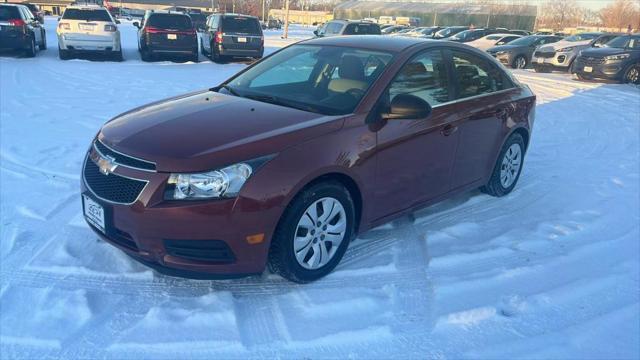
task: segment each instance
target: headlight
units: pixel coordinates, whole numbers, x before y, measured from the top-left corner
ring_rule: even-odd
[[[570,52],[574,50],[574,47],[565,47],[567,48],[563,48],[557,51],[558,52]]]
[[[165,200],[197,200],[219,198],[231,198],[237,196],[244,184],[257,169],[274,156],[266,156],[260,158],[245,162],[238,163],[218,170],[200,173],[175,173],[170,175],[165,192]]]
[[[626,59],[630,57],[630,54],[619,54],[617,55],[613,55],[607,56],[603,59],[608,60],[621,60]]]
[[[499,51],[494,54],[498,55],[505,55],[509,52],[505,51]]]

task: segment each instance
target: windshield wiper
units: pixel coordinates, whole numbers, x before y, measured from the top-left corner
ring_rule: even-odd
[[[245,97],[254,100],[287,107],[294,108],[300,110],[317,113],[323,113],[318,108],[308,105],[296,103],[289,101],[270,95],[253,95],[249,94],[244,96]]]
[[[224,84],[220,86],[219,87],[210,89],[212,91],[219,91],[220,89],[224,89],[234,96],[241,97],[242,97],[235,89],[228,85]]]

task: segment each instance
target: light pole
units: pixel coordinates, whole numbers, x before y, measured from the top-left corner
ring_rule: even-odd
[[[285,11],[285,27],[283,37],[285,39],[289,38],[288,37],[289,17],[289,8],[290,0],[286,0]]]

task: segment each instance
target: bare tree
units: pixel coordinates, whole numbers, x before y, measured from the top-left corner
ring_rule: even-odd
[[[575,0],[550,0],[544,4],[541,8],[539,23],[539,27],[550,27],[556,30],[561,30],[570,25],[573,26],[575,24],[580,12],[580,8],[577,4]]]
[[[640,10],[636,2],[632,0],[617,0],[600,11],[600,16],[605,27],[615,28],[621,31],[629,26],[634,27],[640,27]]]

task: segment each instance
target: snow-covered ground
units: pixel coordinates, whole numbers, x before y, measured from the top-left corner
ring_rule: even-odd
[[[640,358],[640,191],[640,89],[625,85],[577,82],[565,74],[539,74],[519,70],[516,76],[538,94],[537,120],[521,180],[512,195],[498,199],[476,192],[462,195],[361,235],[350,247],[341,265],[329,277],[308,285],[295,285],[273,275],[225,281],[196,281],[160,276],[97,239],[82,219],[78,189],[81,161],[92,137],[106,120],[132,107],[181,93],[214,85],[245,66],[240,63],[216,65],[201,57],[202,63],[142,63],[136,50],[134,28],[123,23],[124,63],[57,60],[54,18],[46,19],[50,49],[32,59],[0,57],[0,230],[0,357],[5,358],[201,358],[290,357],[301,358]],[[271,50],[287,43],[271,31],[266,41]],[[308,36],[311,29],[293,29],[294,37]]]

